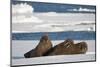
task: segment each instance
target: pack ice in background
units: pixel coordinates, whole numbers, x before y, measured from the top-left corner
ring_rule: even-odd
[[[12,50],[11,59],[12,63],[11,64],[12,66],[29,65],[47,64],[61,63],[78,62],[95,61],[96,55],[95,51],[96,43],[95,45],[96,33],[95,29],[96,21],[96,17],[95,19],[96,13],[96,6],[92,5],[87,5],[71,4],[53,3],[40,2],[28,1],[22,1],[12,0],[12,44],[11,46]],[[52,47],[53,47],[60,43],[65,41],[67,39],[71,39],[75,42],[73,43],[86,42],[87,44],[88,49],[87,52],[85,54],[63,55],[44,56],[37,57],[27,58],[24,57],[24,54],[31,50],[36,48],[36,47],[40,41],[41,37],[45,35],[46,34],[47,34],[52,43]]]

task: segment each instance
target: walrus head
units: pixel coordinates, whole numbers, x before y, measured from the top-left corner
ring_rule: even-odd
[[[45,35],[41,37],[40,42],[49,40],[48,36],[46,35]]]
[[[88,51],[87,44],[86,42],[82,42],[75,44],[76,49],[75,47],[76,54],[77,53],[82,53],[82,54],[86,53],[87,49]]]

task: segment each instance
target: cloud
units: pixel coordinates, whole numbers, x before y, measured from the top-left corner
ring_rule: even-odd
[[[41,15],[50,16],[58,16],[59,14],[55,12],[47,12],[45,13],[41,13]]]
[[[87,12],[85,11],[91,12],[95,12],[95,9],[89,9],[80,7],[79,9],[68,9],[68,11],[82,11]]]
[[[20,4],[12,5],[12,23],[30,23],[28,22],[36,23],[40,23],[44,21],[42,20],[41,20],[38,18],[34,16],[34,8],[30,5],[26,3],[22,3]]]

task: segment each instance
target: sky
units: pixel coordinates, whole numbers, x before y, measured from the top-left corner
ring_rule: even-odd
[[[67,12],[91,12],[89,13],[94,12],[95,12],[95,6],[85,5],[69,4],[65,4],[55,3],[50,3],[38,2],[24,1],[22,1],[12,0],[12,4],[14,5],[19,4],[25,4],[26,2],[26,5],[30,5],[34,10],[34,12],[61,12],[59,13],[64,12],[64,13]]]
[[[90,27],[90,25],[92,24],[89,23],[95,23],[95,6],[83,5],[68,4],[54,3],[49,3],[39,2],[23,1],[12,1],[12,23],[15,23],[15,26],[13,24],[13,30],[14,28],[16,32],[17,31],[22,30],[23,31],[27,29],[33,31],[46,31],[48,29],[52,31],[56,31],[60,30],[61,31],[67,29],[68,29],[71,27],[67,28],[63,28],[59,27],[58,23],[59,24],[61,24],[61,26],[66,24],[67,25],[71,25],[85,23],[87,24],[88,23],[90,24],[88,27]],[[52,25],[58,25],[58,27],[52,27]],[[17,23],[22,23],[22,26],[21,24],[17,25],[16,24]],[[94,28],[96,26],[92,26],[94,30]],[[84,27],[83,28],[81,27],[83,31]],[[25,25],[23,24],[28,23]],[[85,29],[87,30],[86,26]]]

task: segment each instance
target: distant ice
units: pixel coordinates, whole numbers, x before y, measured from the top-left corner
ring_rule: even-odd
[[[40,24],[34,25],[34,23],[26,23],[28,24],[22,23],[21,24],[15,23],[17,24],[13,23],[12,26],[12,31],[13,33],[26,32],[56,32],[60,31],[58,32],[65,31],[95,31],[95,24],[89,24],[83,25],[85,24],[78,24],[72,25],[68,24],[70,25],[64,24],[47,24],[43,23],[45,24]]]

